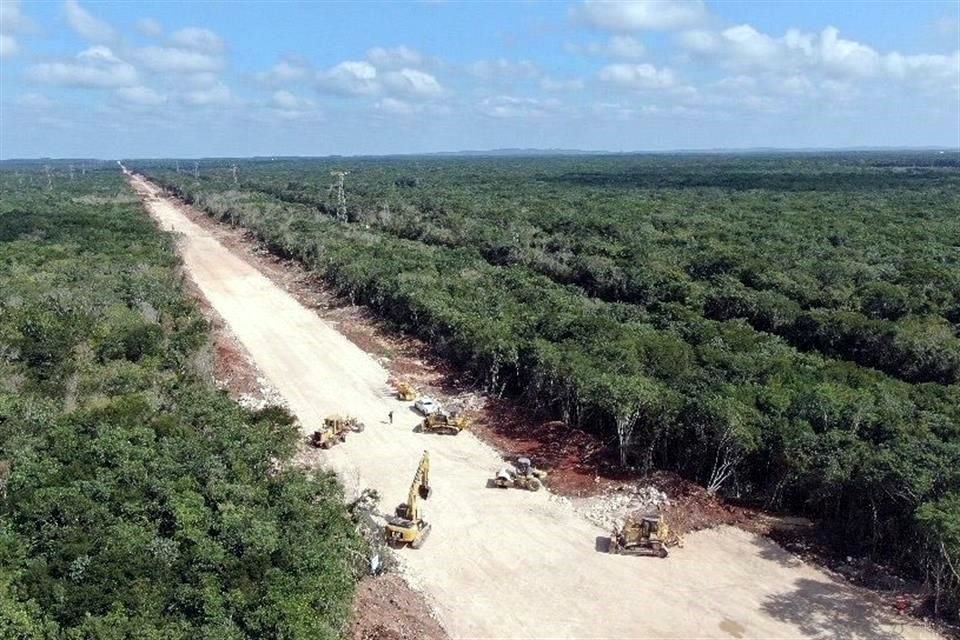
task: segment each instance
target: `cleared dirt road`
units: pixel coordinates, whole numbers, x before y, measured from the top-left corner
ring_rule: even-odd
[[[147,198],[147,207],[163,229],[181,233],[180,248],[189,275],[309,431],[331,412],[347,412],[360,416],[369,428],[330,451],[317,454],[323,465],[338,472],[350,493],[369,486],[382,493],[385,511],[403,501],[422,450],[431,451],[433,497],[423,506],[434,530],[422,550],[401,550],[408,580],[425,594],[453,638],[849,638],[878,639],[939,637],[926,629],[899,621],[862,593],[793,558],[771,542],[736,529],[724,528],[692,534],[667,560],[611,556],[596,551],[597,538],[606,534],[579,516],[569,504],[548,494],[488,489],[485,482],[501,463],[497,453],[468,433],[452,438],[412,433],[418,418],[406,405],[391,398],[387,373],[375,360],[195,224],[147,182],[132,177],[132,185]],[[395,411],[394,425],[386,424],[387,412]]]

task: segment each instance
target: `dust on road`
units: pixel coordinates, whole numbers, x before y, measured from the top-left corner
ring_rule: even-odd
[[[489,490],[486,481],[502,463],[497,452],[467,432],[453,438],[413,433],[418,416],[391,395],[387,371],[371,357],[189,219],[151,183],[133,176],[130,183],[145,199],[149,211],[163,229],[180,233],[179,248],[190,277],[300,420],[305,433],[313,430],[328,413],[341,412],[359,416],[369,427],[333,449],[315,454],[318,463],[337,472],[350,495],[368,486],[381,492],[385,511],[405,500],[411,478],[424,448],[431,452],[433,497],[424,504],[424,516],[434,527],[422,550],[401,550],[406,579],[425,594],[452,638],[632,638],[858,638],[874,640],[938,638],[934,632],[878,608],[869,594],[834,580],[825,573],[798,560],[768,540],[728,526],[689,535],[684,548],[675,550],[667,560],[606,555],[598,539],[607,534],[576,513],[570,503],[547,492]],[[394,411],[394,424],[387,424],[387,412]]]

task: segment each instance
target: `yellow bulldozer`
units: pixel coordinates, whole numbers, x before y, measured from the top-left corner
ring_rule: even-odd
[[[337,444],[345,441],[347,433],[351,431],[358,432],[362,432],[365,428],[365,424],[355,417],[335,414],[325,418],[323,427],[313,432],[309,438],[309,442],[313,447],[327,449]]]
[[[395,510],[395,514],[387,518],[385,533],[388,544],[397,548],[407,544],[412,548],[419,549],[425,541],[431,530],[431,525],[424,521],[421,516],[419,499],[427,500],[432,492],[429,481],[430,460],[428,452],[424,451],[410,487],[407,502],[400,504]]]
[[[428,415],[414,429],[415,432],[431,433],[450,435],[457,435],[462,431],[468,428],[470,423],[470,417],[464,414],[451,415],[443,411],[439,411]]]
[[[506,465],[498,471],[493,481],[494,485],[499,488],[519,488],[537,492],[542,486],[547,475],[546,471],[534,467],[529,458],[523,457],[517,459],[516,465]]]
[[[397,383],[396,388],[396,392],[397,398],[403,401],[413,401],[417,399],[418,393],[414,386],[406,381]]]
[[[661,513],[657,512],[648,512],[638,513],[634,512],[628,515],[623,525],[614,529],[609,539],[608,551],[613,554],[648,555],[664,558],[668,557],[668,546],[676,545],[676,540],[671,538],[669,526]]]

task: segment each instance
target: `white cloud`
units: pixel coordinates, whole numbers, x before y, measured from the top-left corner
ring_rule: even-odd
[[[137,85],[138,77],[136,69],[131,65],[115,56],[109,47],[96,46],[79,53],[73,60],[34,64],[27,68],[26,74],[29,79],[35,82],[65,86],[89,88],[117,88]]]
[[[583,80],[578,78],[570,79],[555,79],[545,75],[539,82],[540,87],[546,91],[573,91],[582,89],[585,86]]]
[[[623,87],[635,89],[660,89],[672,87],[675,83],[673,72],[667,68],[658,68],[651,64],[633,64],[620,63],[608,65],[601,70],[599,76],[601,80]]]
[[[221,38],[211,31],[207,29],[195,27],[189,27],[174,32],[170,37],[171,42],[178,47],[195,51],[204,52],[210,54],[214,54],[222,52],[224,48],[224,44]]]
[[[842,38],[835,27],[828,26],[818,34],[806,33],[792,28],[779,38],[771,37],[744,23],[718,32],[699,30],[685,32],[679,36],[679,43],[691,53],[733,67],[758,69],[792,75],[808,72],[816,72],[840,78],[874,78],[886,75],[896,78],[904,78],[914,75],[932,75],[945,80],[956,76],[956,67],[951,56],[939,55],[902,55],[896,52],[882,54],[866,44]]]
[[[305,62],[294,59],[282,59],[275,63],[269,70],[257,72],[254,77],[259,81],[268,84],[278,85],[298,81],[307,77],[309,73],[309,67]]]
[[[150,88],[142,86],[123,88],[116,91],[116,95],[124,102],[131,104],[147,106],[155,106],[163,103],[167,100],[165,96]]]
[[[602,29],[621,32],[643,30],[670,30],[692,26],[703,22],[708,15],[702,0],[586,0],[578,12],[581,19],[594,26]]]
[[[391,91],[411,97],[424,98],[437,97],[443,93],[443,88],[433,75],[414,69],[405,68],[399,71],[386,72],[383,77],[383,84]]]
[[[10,57],[14,55],[18,52],[19,48],[17,41],[13,36],[5,34],[0,34],[0,58],[5,57]]]
[[[77,0],[65,0],[64,9],[67,21],[71,28],[82,37],[94,43],[110,42],[116,38],[116,34],[113,28],[105,22],[97,18],[82,7]]]
[[[142,18],[137,21],[137,30],[144,35],[151,37],[156,37],[162,34],[163,29],[161,24],[156,20],[152,18]]]
[[[17,105],[31,109],[46,109],[52,107],[55,103],[53,100],[39,93],[33,92],[27,92],[17,97],[16,102]]]
[[[233,95],[229,88],[223,83],[219,83],[209,88],[188,91],[182,94],[183,101],[190,105],[199,106],[214,106],[227,104],[233,101]]]
[[[494,60],[480,60],[470,64],[467,69],[470,74],[482,80],[502,80],[531,79],[539,77],[541,72],[536,64],[528,60],[512,61],[502,58]]]
[[[311,100],[296,95],[288,91],[282,90],[274,91],[271,97],[271,105],[279,109],[290,111],[304,110],[312,108],[314,104]]]
[[[329,69],[319,72],[317,78],[319,87],[323,90],[344,95],[370,95],[379,92],[379,85],[377,69],[367,61],[344,61]]]
[[[379,68],[408,67],[420,65],[423,61],[423,56],[417,51],[405,46],[399,46],[390,48],[377,47],[370,49],[367,53],[367,59],[373,64]]]
[[[13,34],[31,29],[33,25],[29,19],[21,13],[21,4],[20,0],[3,0],[0,4],[0,33],[8,34]]]
[[[221,57],[207,53],[183,48],[159,46],[149,46],[137,50],[136,55],[139,61],[150,70],[158,72],[184,73],[215,72],[221,70],[224,65]]]
[[[486,115],[498,118],[540,118],[548,115],[558,107],[559,103],[553,100],[544,100],[501,95],[485,98],[480,105],[480,111]]]

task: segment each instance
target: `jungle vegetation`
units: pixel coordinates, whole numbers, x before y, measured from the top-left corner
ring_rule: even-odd
[[[520,158],[375,158],[203,160],[196,176],[166,160],[130,164],[220,220],[247,227],[278,254],[295,257],[324,276],[342,294],[369,306],[403,330],[421,337],[492,392],[512,395],[544,414],[561,418],[606,438],[625,467],[674,470],[722,494],[818,518],[839,551],[895,563],[930,581],[938,611],[956,609],[960,574],[960,154],[900,153],[591,156]],[[347,169],[347,223],[339,223],[329,171]]]
[[[0,167],[0,637],[7,639],[339,638],[348,616],[362,543],[344,507],[340,487],[331,475],[311,475],[284,463],[294,452],[298,429],[283,409],[243,410],[214,386],[207,324],[181,288],[179,265],[169,237],[157,230],[113,163],[92,167],[69,178],[66,165],[56,166],[50,180],[40,166]]]

